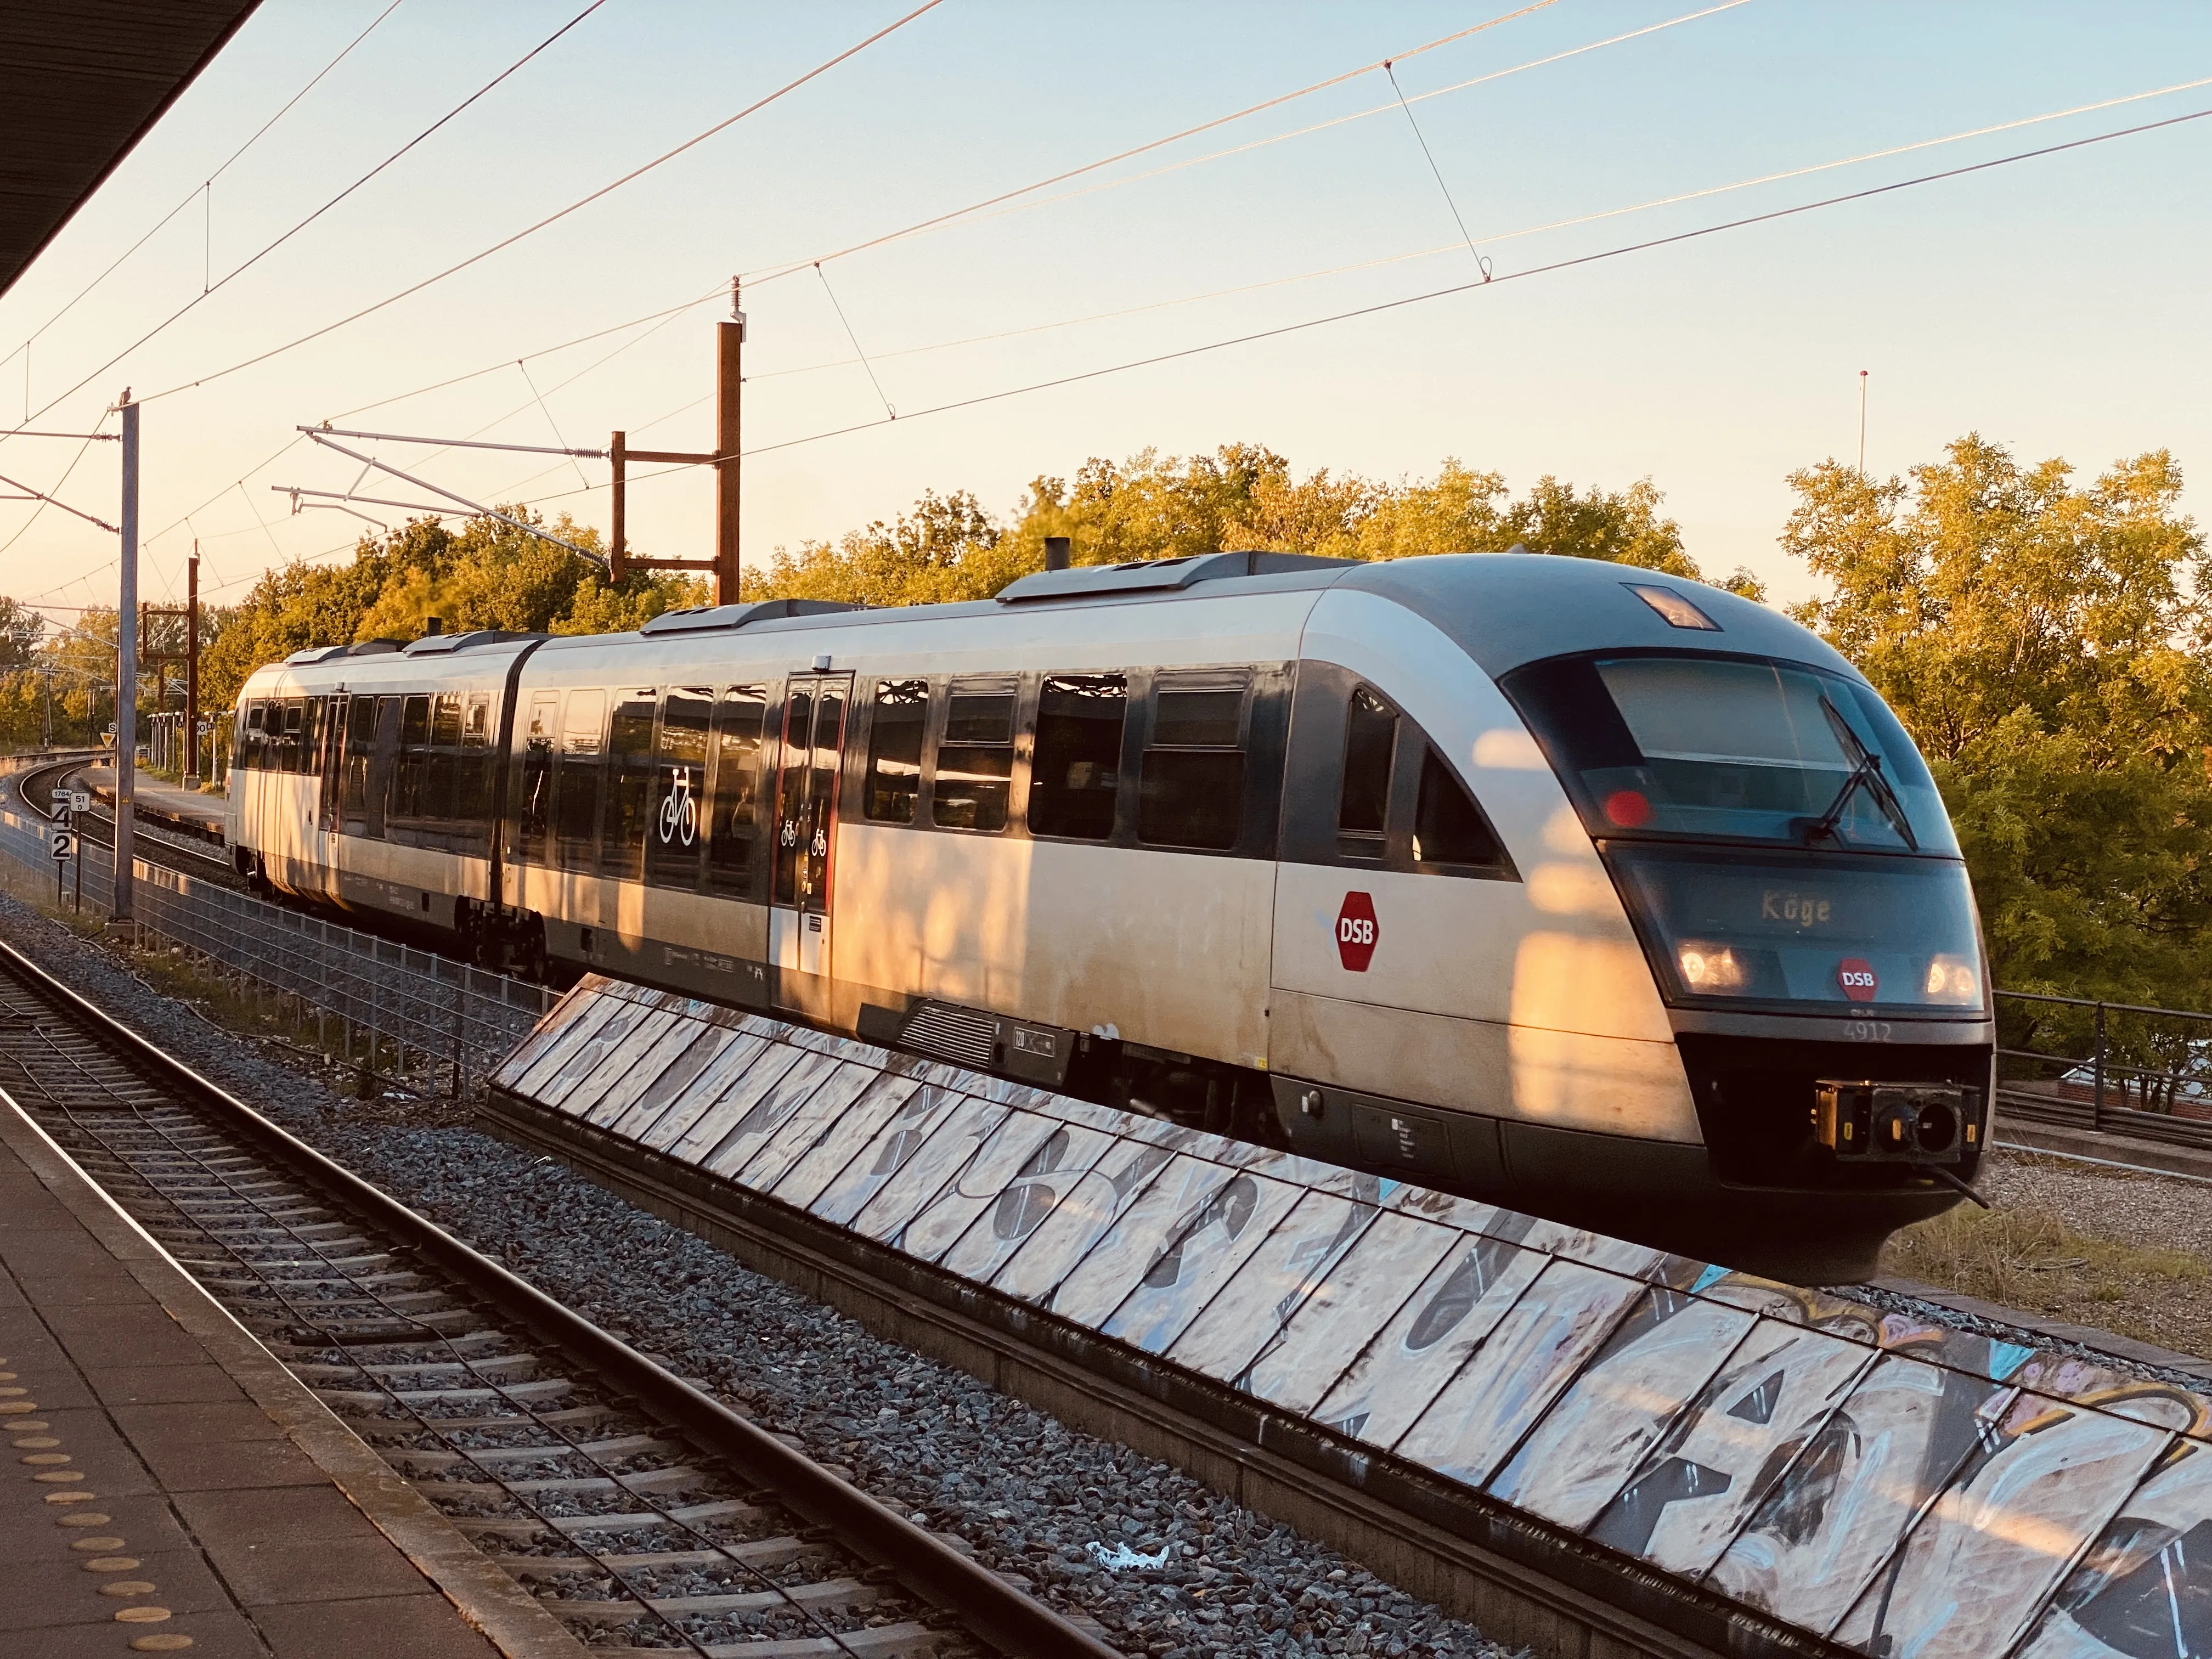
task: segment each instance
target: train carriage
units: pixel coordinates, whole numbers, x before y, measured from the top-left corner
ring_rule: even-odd
[[[1818,638],[1767,609],[1698,584],[1592,561],[1494,555],[1360,564],[1264,553],[1042,572],[981,603],[874,611],[787,600],[668,614],[630,635],[552,639],[479,633],[306,652],[258,672],[241,691],[230,830],[243,869],[278,890],[434,928],[477,959],[556,974],[592,969],[848,1031],[890,1045],[1751,1267],[1818,1278],[1864,1273],[1889,1231],[1944,1208],[1973,1175],[1987,1126],[1993,1031],[1972,896],[1940,799],[1911,744],[1863,678]]]

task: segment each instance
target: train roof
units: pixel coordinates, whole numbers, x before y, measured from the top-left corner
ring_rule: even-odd
[[[1494,678],[1528,662],[1575,653],[1610,648],[1692,648],[1776,657],[1809,663],[1859,678],[1857,670],[1820,637],[1771,607],[1700,582],[1601,560],[1530,554],[1432,556],[1361,564],[1337,576],[1334,586],[1371,592],[1401,605],[1437,627]],[[1710,629],[1671,621],[1636,591],[1643,587],[1686,599],[1711,624]]]
[[[886,611],[775,599],[671,614],[633,634],[550,637],[483,632],[420,641],[403,651],[385,643],[296,653],[285,666],[331,668],[373,685],[432,669],[431,655],[465,674],[460,658],[504,659],[537,638],[548,660],[606,645],[708,645],[715,636],[805,635],[906,622],[984,623],[1012,617],[1339,589],[1370,592],[1432,623],[1494,678],[1528,662],[1584,651],[1647,647],[1705,650],[1784,658],[1859,676],[1826,641],[1772,608],[1695,580],[1601,560],[1513,553],[1433,556],[1365,562],[1270,554],[1209,555],[1143,567],[1084,567],[1025,577],[994,599]]]

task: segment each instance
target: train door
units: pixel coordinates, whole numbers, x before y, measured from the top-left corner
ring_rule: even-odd
[[[321,871],[323,890],[333,896],[337,894],[340,825],[339,813],[351,701],[349,694],[341,692],[325,698],[320,737],[319,793],[313,843]]]
[[[831,971],[830,872],[844,726],[853,682],[852,675],[794,674],[787,684],[776,799],[769,934],[770,958],[779,971],[775,1000],[784,1006],[795,1006],[798,986],[783,984],[783,975],[827,976]]]
[[[321,739],[319,798],[316,828],[326,836],[337,834],[337,811],[344,760],[345,738],[349,726],[350,696],[341,692],[326,699]],[[326,862],[331,862],[329,844],[325,842]]]

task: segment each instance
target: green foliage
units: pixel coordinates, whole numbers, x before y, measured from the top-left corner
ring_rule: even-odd
[[[497,520],[478,518],[453,531],[432,520],[417,520],[380,538],[363,537],[350,564],[334,568],[298,563],[267,572],[203,654],[203,703],[210,708],[227,706],[254,668],[306,647],[381,638],[411,640],[422,635],[434,615],[448,631],[495,629],[524,632],[582,633],[630,629],[669,608],[703,602],[704,584],[659,573],[635,573],[610,587],[593,568],[566,550]],[[599,551],[599,532],[562,516],[545,527],[565,540]],[[544,520],[516,507],[505,510],[535,525]]]
[[[1874,481],[1832,461],[1791,476],[1798,501],[1780,539],[1832,589],[1794,612],[1863,668],[1925,750],[1955,821],[1975,883],[1997,984],[2005,988],[2180,1007],[2212,1008],[2212,887],[2205,860],[2212,820],[2212,677],[2203,653],[2212,629],[2204,539],[2178,507],[2182,477],[2171,455],[2159,451],[2122,462],[2084,488],[2059,459],[2025,468],[2003,447],[1970,434],[1905,480]]]
[[[890,605],[988,598],[1015,578],[1042,568],[1045,538],[1066,536],[1076,564],[1115,563],[1252,548],[1369,560],[1452,552],[1505,551],[1517,544],[1534,551],[1604,559],[1702,580],[1674,521],[1660,515],[1661,495],[1647,478],[1619,493],[1594,488],[1585,494],[1547,474],[1515,501],[1500,474],[1475,472],[1449,459],[1434,481],[1392,484],[1322,470],[1299,480],[1285,459],[1261,446],[1236,443],[1204,456],[1164,458],[1150,448],[1120,464],[1093,457],[1069,479],[1040,475],[1003,526],[967,491],[924,495],[911,511],[890,525],[879,520],[834,543],[805,541],[796,551],[781,548],[751,593]],[[1741,570],[1724,585],[1753,598],[1763,597],[1757,582]]]
[[[0,596],[0,673],[9,673],[28,665],[45,631],[45,619],[40,614],[10,598]]]

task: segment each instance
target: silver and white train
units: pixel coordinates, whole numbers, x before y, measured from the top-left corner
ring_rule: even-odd
[[[1759,1270],[1821,1280],[1865,1273],[1892,1230],[1946,1208],[1976,1172],[1992,1086],[1993,1028],[1977,911],[1944,807],[1913,744],[1863,678],[1814,635],[1759,605],[1693,583],[1594,561],[1509,554],[1355,564],[1266,553],[1032,574],[986,602],[878,611],[782,600],[667,614],[635,635],[550,638],[477,633],[305,651],[253,675],[239,702],[229,831],[242,872],[289,895],[434,927],[475,959],[555,975],[595,969]]]

